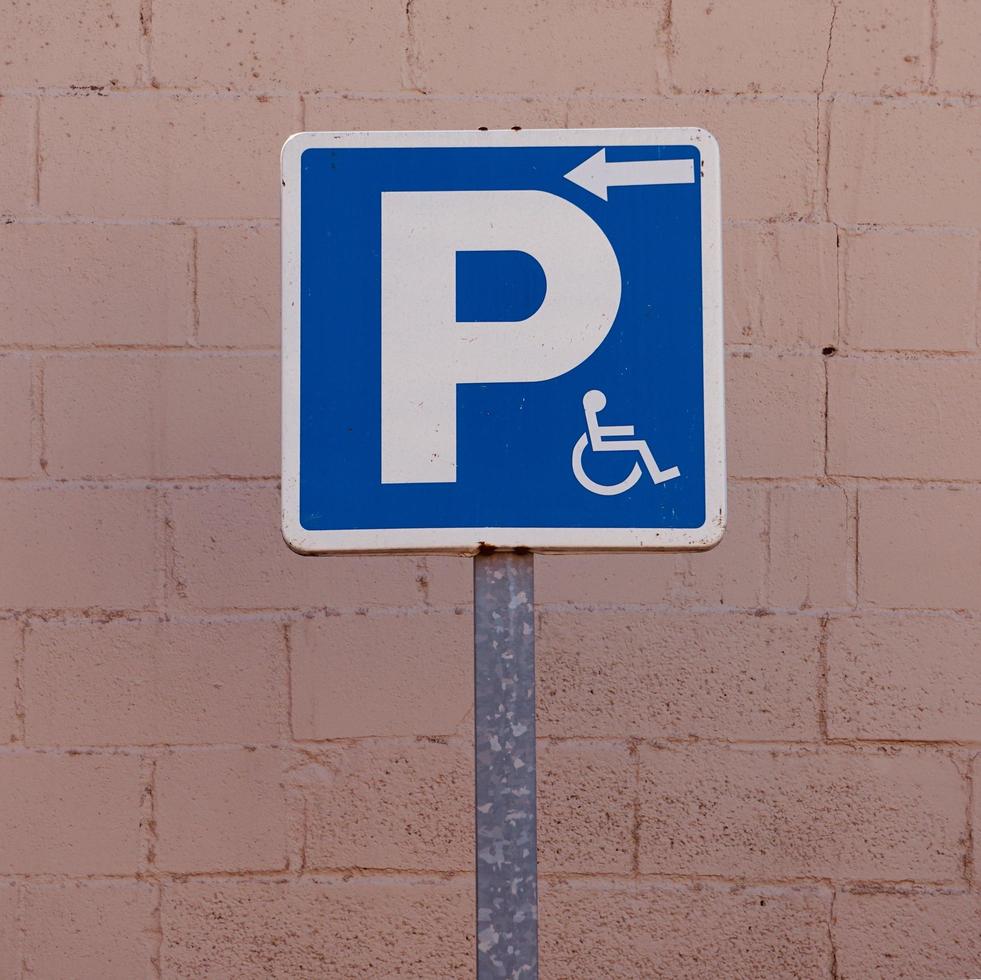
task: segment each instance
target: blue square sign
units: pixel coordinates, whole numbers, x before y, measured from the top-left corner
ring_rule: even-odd
[[[707,549],[720,540],[725,524],[725,495],[719,162],[715,138],[699,128],[475,132],[302,133],[289,139],[283,149],[283,531],[297,552],[475,552],[482,546],[560,550]]]

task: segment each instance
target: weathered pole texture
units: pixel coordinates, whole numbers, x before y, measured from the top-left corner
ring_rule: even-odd
[[[536,827],[535,656],[534,650],[533,557],[532,553],[496,552],[474,558],[475,639],[476,925],[478,980],[538,980],[538,909]]]

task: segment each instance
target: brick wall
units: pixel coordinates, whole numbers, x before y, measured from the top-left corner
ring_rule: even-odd
[[[981,439],[978,275],[981,220],[981,5],[975,0],[212,0],[0,0],[0,710],[0,978],[465,977],[472,971],[470,561],[445,558],[301,559],[285,549],[278,532],[278,149],[289,132],[305,129],[701,125],[717,134],[723,151],[732,522],[726,541],[709,555],[538,559],[543,977],[958,978],[981,975]]]

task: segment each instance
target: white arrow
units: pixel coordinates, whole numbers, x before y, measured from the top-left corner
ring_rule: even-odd
[[[604,200],[608,200],[608,188],[614,186],[652,185],[657,184],[689,184],[694,182],[694,162],[691,158],[642,161],[610,162],[606,161],[606,150],[603,148],[563,176],[567,179]]]

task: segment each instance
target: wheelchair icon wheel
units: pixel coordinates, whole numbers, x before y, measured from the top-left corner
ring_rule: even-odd
[[[623,493],[631,489],[639,480],[643,472],[639,463],[635,461],[632,469],[626,478],[622,481],[612,485],[600,484],[595,482],[586,475],[582,462],[585,450],[589,443],[588,433],[583,433],[579,440],[575,444],[572,455],[572,469],[577,480],[584,488],[598,495],[611,496]]]

